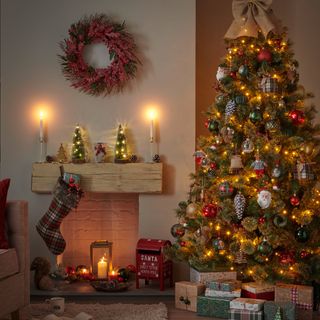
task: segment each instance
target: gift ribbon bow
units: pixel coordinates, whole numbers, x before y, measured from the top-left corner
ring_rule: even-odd
[[[278,23],[270,7],[272,0],[233,0],[232,9],[234,20],[225,35],[225,39],[226,38],[234,39],[242,36],[246,36],[257,37],[258,33],[260,29],[265,36],[272,30],[277,28]]]
[[[291,302],[296,305],[296,307],[300,309],[307,310],[313,309],[313,304],[305,303],[303,303],[299,302],[298,288],[295,286],[294,285],[291,289]]]

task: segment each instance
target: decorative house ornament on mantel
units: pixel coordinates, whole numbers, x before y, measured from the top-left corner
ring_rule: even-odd
[[[136,55],[137,48],[132,35],[126,31],[125,23],[120,24],[112,21],[104,14],[96,14],[88,17],[84,17],[77,22],[71,25],[68,31],[69,37],[60,43],[63,54],[59,56],[63,73],[67,80],[71,81],[71,86],[91,95],[98,96],[102,95],[106,96],[112,92],[118,92],[122,90],[127,82],[136,75],[137,67],[140,62]],[[84,52],[87,46],[93,44],[100,44],[105,44],[110,61],[110,65],[104,68],[96,68],[85,61]]]

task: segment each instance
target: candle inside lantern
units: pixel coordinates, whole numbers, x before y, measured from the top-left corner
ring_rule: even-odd
[[[44,138],[44,125],[43,121],[44,121],[43,119],[44,115],[43,111],[40,111],[39,116],[39,134],[40,142],[43,142]]]
[[[99,260],[98,265],[98,278],[103,279],[107,278],[107,262],[105,258],[106,257],[103,257]]]

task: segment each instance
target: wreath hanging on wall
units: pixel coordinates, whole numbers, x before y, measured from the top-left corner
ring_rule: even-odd
[[[128,80],[135,77],[139,60],[136,55],[136,47],[132,35],[127,32],[124,23],[121,24],[113,22],[104,14],[100,14],[82,18],[76,23],[72,24],[68,31],[70,37],[61,42],[60,46],[64,53],[63,55],[59,55],[63,73],[67,80],[71,81],[71,86],[85,93],[96,96],[109,94],[112,92],[118,92],[122,90]],[[87,45],[101,43],[106,44],[107,50],[111,64],[105,68],[94,68],[87,63],[84,58],[84,50]]]

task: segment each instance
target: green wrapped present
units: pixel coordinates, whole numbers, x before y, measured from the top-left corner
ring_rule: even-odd
[[[241,281],[235,280],[226,280],[220,279],[218,280],[214,280],[209,282],[208,285],[209,289],[216,290],[226,291],[230,292],[235,290],[241,288]]]
[[[274,320],[274,319],[279,307],[280,307],[280,311],[282,318],[282,320],[295,320],[296,318],[296,313],[295,306],[293,303],[289,302],[280,302],[266,301],[264,305],[264,319],[267,320]]]
[[[228,312],[230,308],[230,301],[234,299],[232,298],[220,297],[216,297],[198,296],[197,301],[197,314],[201,316],[213,317],[220,318],[228,319],[229,314]]]
[[[263,311],[254,311],[244,310],[234,309],[230,309],[229,312],[229,318],[227,319],[234,320],[263,320]]]

